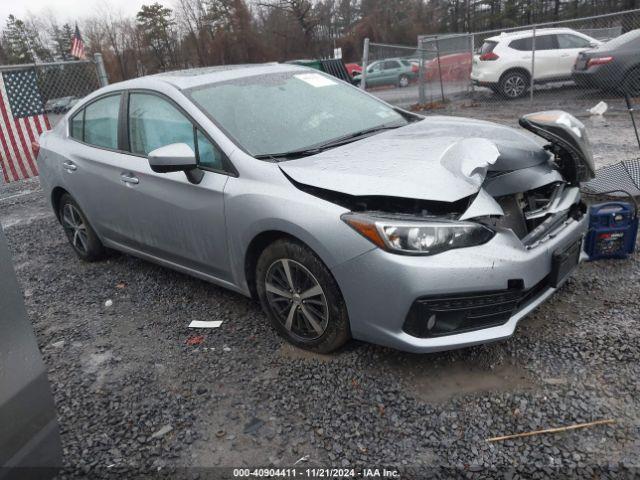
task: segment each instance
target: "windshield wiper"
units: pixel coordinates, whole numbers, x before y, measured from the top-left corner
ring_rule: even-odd
[[[316,154],[328,149],[352,142],[358,139],[381,131],[393,129],[400,127],[404,125],[383,125],[359,131],[318,144],[311,147],[280,153],[255,155],[255,158],[260,159],[271,159],[275,160],[286,159],[293,159]]]

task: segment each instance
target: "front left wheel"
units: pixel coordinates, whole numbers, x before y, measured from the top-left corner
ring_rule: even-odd
[[[99,260],[105,256],[105,249],[100,240],[77,203],[69,194],[64,194],[61,198],[59,204],[59,218],[69,241],[73,249],[79,258],[85,261],[90,262]]]
[[[345,303],[337,284],[327,268],[314,252],[302,244],[293,240],[283,239],[275,242],[265,249],[258,260],[256,271],[256,285],[261,304],[275,330],[283,337],[297,347],[322,353],[328,353],[342,346],[350,337],[349,321]]]

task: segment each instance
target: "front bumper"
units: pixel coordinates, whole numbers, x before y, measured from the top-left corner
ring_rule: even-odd
[[[503,229],[488,243],[480,246],[454,250],[431,256],[403,256],[375,249],[334,268],[333,273],[340,287],[347,306],[353,338],[412,352],[431,352],[459,348],[508,338],[513,334],[519,321],[553,294],[558,289],[543,282],[551,274],[553,253],[571,246],[585,234],[588,223],[587,215],[578,220],[572,221],[552,237],[534,248],[527,249],[512,231]],[[508,291],[515,284],[524,292],[532,292],[525,301],[519,303],[509,318],[501,324],[454,334],[423,338],[407,333],[405,322],[414,303],[421,298],[488,292]]]

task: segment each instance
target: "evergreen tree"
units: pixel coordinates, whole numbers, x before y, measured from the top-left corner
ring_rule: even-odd
[[[157,2],[151,5],[143,5],[136,16],[138,28],[139,28],[147,45],[158,62],[161,69],[164,70],[176,65],[173,33],[172,29],[175,23],[171,9],[163,6]]]
[[[71,47],[71,40],[73,35],[73,31],[70,25],[67,23],[60,28],[57,24],[53,24],[51,31],[51,38],[56,57],[62,60],[69,60],[72,58],[70,53]]]
[[[28,29],[23,21],[10,14],[7,19],[5,28],[3,34],[3,45],[8,64],[31,63],[34,61],[34,57],[32,48],[30,41]]]

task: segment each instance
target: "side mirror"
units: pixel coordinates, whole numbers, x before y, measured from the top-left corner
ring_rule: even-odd
[[[157,173],[164,173],[180,171],[187,171],[197,168],[196,156],[191,147],[184,143],[175,143],[158,148],[152,151],[148,155],[148,159],[151,169]]]

